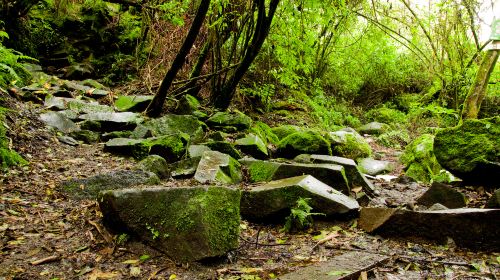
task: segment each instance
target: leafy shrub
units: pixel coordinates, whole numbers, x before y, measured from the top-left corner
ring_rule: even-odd
[[[369,110],[365,115],[365,117],[371,121],[375,121],[388,124],[394,124],[398,125],[400,124],[404,124],[407,122],[407,118],[406,114],[396,109],[394,109],[383,106],[383,107],[375,109]]]
[[[16,83],[20,85],[24,85],[31,77],[30,73],[20,64],[24,60],[33,60],[32,58],[25,56],[18,52],[14,50],[4,47],[2,43],[2,39],[7,38],[8,40],[8,34],[0,30],[0,87],[4,88],[8,86],[12,83]]]
[[[6,135],[6,127],[4,124],[4,114],[7,109],[0,107],[0,165],[1,169],[7,169],[8,167],[27,163],[21,156],[14,151],[10,149],[9,144],[9,140]]]
[[[386,147],[391,148],[395,148],[400,149],[404,147],[409,144],[411,140],[410,136],[406,130],[391,130],[393,131],[386,132],[378,136],[376,140],[378,143]]]

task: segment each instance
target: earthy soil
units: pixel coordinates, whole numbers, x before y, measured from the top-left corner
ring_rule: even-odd
[[[81,145],[74,147],[59,142],[56,133],[48,129],[37,119],[42,107],[29,103],[10,102],[9,106],[14,110],[9,120],[14,148],[30,161],[30,165],[11,169],[0,176],[0,279],[273,279],[283,274],[330,258],[348,251],[368,251],[390,256],[390,261],[369,271],[366,279],[498,279],[500,275],[500,253],[474,252],[454,247],[453,241],[443,245],[430,243],[426,241],[385,239],[367,234],[357,228],[357,221],[317,221],[311,230],[290,234],[281,232],[282,224],[272,225],[260,225],[242,221],[240,247],[226,257],[201,263],[179,264],[154,249],[134,240],[125,240],[108,232],[101,224],[101,215],[96,201],[89,200],[75,201],[65,196],[59,189],[60,182],[69,178],[90,176],[112,170],[133,168],[134,160],[112,156],[102,151],[102,145]],[[377,203],[391,207],[409,204],[427,188],[415,183],[394,183],[376,182],[382,196]],[[482,205],[486,193],[468,189],[467,195],[472,206]],[[397,162],[396,151],[381,147],[372,142],[373,147],[386,159]],[[187,184],[191,181],[176,182],[171,180],[167,185]],[[402,170],[400,164],[393,175],[399,175]],[[328,240],[318,246],[318,241],[327,236]]]

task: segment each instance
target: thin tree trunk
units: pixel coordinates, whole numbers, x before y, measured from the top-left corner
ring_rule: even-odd
[[[498,50],[489,50],[486,54],[481,63],[474,83],[471,88],[464,102],[464,105],[462,113],[462,119],[473,119],[477,118],[480,108],[482,102],[486,94],[489,79],[498,59],[500,51]]]
[[[179,70],[181,69],[185,62],[186,57],[189,53],[197,37],[202,26],[210,5],[210,0],[201,1],[196,15],[188,33],[182,45],[173,62],[171,67],[165,76],[157,93],[146,110],[146,114],[151,117],[156,117],[160,115],[169,90]]]
[[[279,2],[279,0],[271,0],[268,11],[268,15],[266,16],[265,0],[257,0],[258,17],[253,37],[248,49],[245,54],[240,65],[236,69],[233,75],[228,80],[218,94],[214,97],[214,105],[217,109],[224,110],[228,108],[233,97],[237,86],[257,56],[263,44],[269,33],[270,27]]]

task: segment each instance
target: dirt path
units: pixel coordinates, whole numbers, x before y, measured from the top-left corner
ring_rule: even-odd
[[[391,257],[389,262],[372,270],[368,275],[368,279],[498,279],[500,275],[499,254],[489,254],[461,250],[450,244],[444,246],[395,240],[388,240],[366,234],[356,228],[356,221],[318,221],[310,231],[293,234],[285,234],[280,231],[282,225],[259,225],[242,222],[240,248],[226,258],[205,263],[177,264],[155,250],[134,240],[124,240],[123,236],[114,236],[105,230],[100,221],[101,215],[96,202],[91,200],[75,201],[68,198],[59,191],[58,186],[61,181],[73,177],[85,177],[112,170],[132,168],[133,161],[103,153],[101,145],[82,145],[73,147],[59,142],[55,134],[46,130],[37,119],[40,108],[35,105],[13,104],[18,113],[11,119],[15,134],[11,137],[17,150],[30,160],[30,166],[14,169],[0,177],[0,279],[271,279],[290,271],[328,259],[343,252],[360,250],[380,253]],[[404,197],[398,188],[386,183],[383,189],[397,192],[396,197]],[[317,246],[318,241],[327,236],[332,238]]]

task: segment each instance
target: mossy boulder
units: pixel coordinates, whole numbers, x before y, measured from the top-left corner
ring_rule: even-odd
[[[301,132],[304,130],[303,129],[297,126],[293,125],[283,125],[281,126],[275,127],[271,129],[272,133],[274,133],[277,137],[278,141],[283,139],[288,136],[295,133]]]
[[[178,102],[177,108],[176,108],[175,112],[178,114],[186,115],[190,115],[197,111],[200,106],[200,102],[193,96],[188,94],[182,96]]]
[[[500,208],[500,189],[497,189],[493,194],[488,201],[486,205],[486,208]]]
[[[103,113],[112,113],[114,109],[110,107],[110,106],[98,104],[97,102],[87,102],[80,100],[75,100],[77,99],[72,100],[70,98],[67,102],[67,108],[77,113],[78,114],[82,114]]]
[[[201,157],[205,151],[211,151],[211,150],[208,146],[204,145],[190,145],[188,148],[188,157],[190,158]]]
[[[269,154],[266,145],[260,137],[254,134],[250,133],[243,138],[237,139],[235,142],[235,146],[245,153],[255,158],[260,159],[264,159],[269,157]]]
[[[234,184],[238,183],[242,180],[241,167],[240,163],[229,155],[225,154],[215,151],[205,151],[199,163],[194,177],[198,182],[203,183],[213,183]]]
[[[447,170],[469,183],[490,186],[498,186],[498,174],[500,174],[500,117],[477,120],[464,120],[462,124],[456,127],[439,130],[436,135],[434,142],[434,151],[437,161]]]
[[[274,219],[281,219],[290,214],[290,209],[295,206],[298,198],[310,198],[309,204],[315,213],[322,213],[328,216],[335,216],[354,212],[359,208],[359,204],[353,199],[333,189],[329,186],[309,175],[301,176],[274,181],[254,187],[247,191],[243,191],[241,203],[241,213],[244,218],[255,221],[260,221]]]
[[[135,112],[141,112],[145,110],[150,103],[154,97],[155,96],[149,95],[139,95],[135,96],[133,95],[127,96],[123,95],[118,97],[116,101],[114,103],[116,110],[122,112],[126,111]]]
[[[298,132],[291,134],[284,138],[280,141],[277,147],[277,155],[281,157],[292,159],[298,155],[303,154],[319,154],[332,155],[331,145],[319,132],[312,130],[302,132]]]
[[[140,170],[119,170],[103,174],[99,174],[88,178],[80,179],[73,179],[63,182],[61,185],[62,190],[70,195],[73,199],[95,199],[100,191],[112,190],[142,185],[155,185],[160,183],[160,180],[156,174]]]
[[[105,145],[104,150],[108,152],[127,156],[131,156],[137,159],[141,159],[149,155],[155,154],[160,156],[167,160],[167,162],[174,162],[180,159],[184,155],[189,138],[189,136],[183,133],[176,134],[159,137],[155,137],[144,139],[115,138],[108,141]]]
[[[170,165],[171,172],[171,176],[176,179],[183,178],[190,178],[194,176],[195,174],[201,159],[201,155],[199,156],[193,157],[186,159],[181,160],[174,163]]]
[[[234,145],[226,141],[213,141],[205,143],[202,144],[208,147],[212,150],[227,154],[236,159],[238,159],[242,158],[241,152],[237,150],[234,146]]]
[[[170,175],[170,170],[167,161],[162,157],[158,155],[150,155],[145,158],[138,163],[137,168],[141,170],[150,172],[154,173],[161,179],[165,179],[169,177]]]
[[[240,220],[240,202],[241,194],[239,190],[220,187],[179,187],[173,188],[157,187],[138,189],[127,189],[102,192],[98,200],[103,216],[104,224],[116,232],[125,232],[137,237],[168,255],[172,259],[182,263],[201,260],[206,258],[222,256],[230,251],[238,248]]]
[[[256,121],[253,125],[249,130],[249,132],[253,133],[260,137],[265,144],[266,146],[270,143],[274,145],[277,145],[279,141],[278,137],[272,130],[268,125],[260,121]]]
[[[424,134],[416,139],[408,145],[400,158],[401,162],[405,165],[405,175],[419,182],[429,183],[440,173],[441,167],[434,154],[434,136],[429,134]]]
[[[279,167],[282,163],[267,161],[258,160],[245,158],[238,161],[245,167],[247,175],[248,173],[248,178],[252,183],[259,182],[267,182],[272,180],[274,174]]]
[[[363,158],[370,157],[372,153],[371,147],[368,143],[362,136],[357,133],[344,131],[340,130],[342,131],[330,132],[329,136],[332,143],[332,151],[334,155],[349,158],[355,160],[359,158]]]
[[[152,137],[157,137],[174,134],[178,134],[180,132],[185,133],[189,135],[191,143],[195,143],[201,141],[204,136],[204,130],[203,132],[204,123],[200,121],[195,117],[190,115],[176,115],[171,114],[155,119],[149,119],[139,126],[137,128],[134,132],[135,133],[139,131],[146,131],[147,133],[151,133]]]
[[[207,125],[211,128],[225,130],[223,129],[229,127],[233,127],[239,130],[244,130],[249,128],[252,124],[252,119],[243,113],[238,111],[233,112],[217,112],[206,121]]]
[[[100,139],[100,135],[98,132],[87,130],[78,130],[80,131],[75,131],[69,134],[69,135],[75,139],[83,142],[87,144],[98,143]]]

